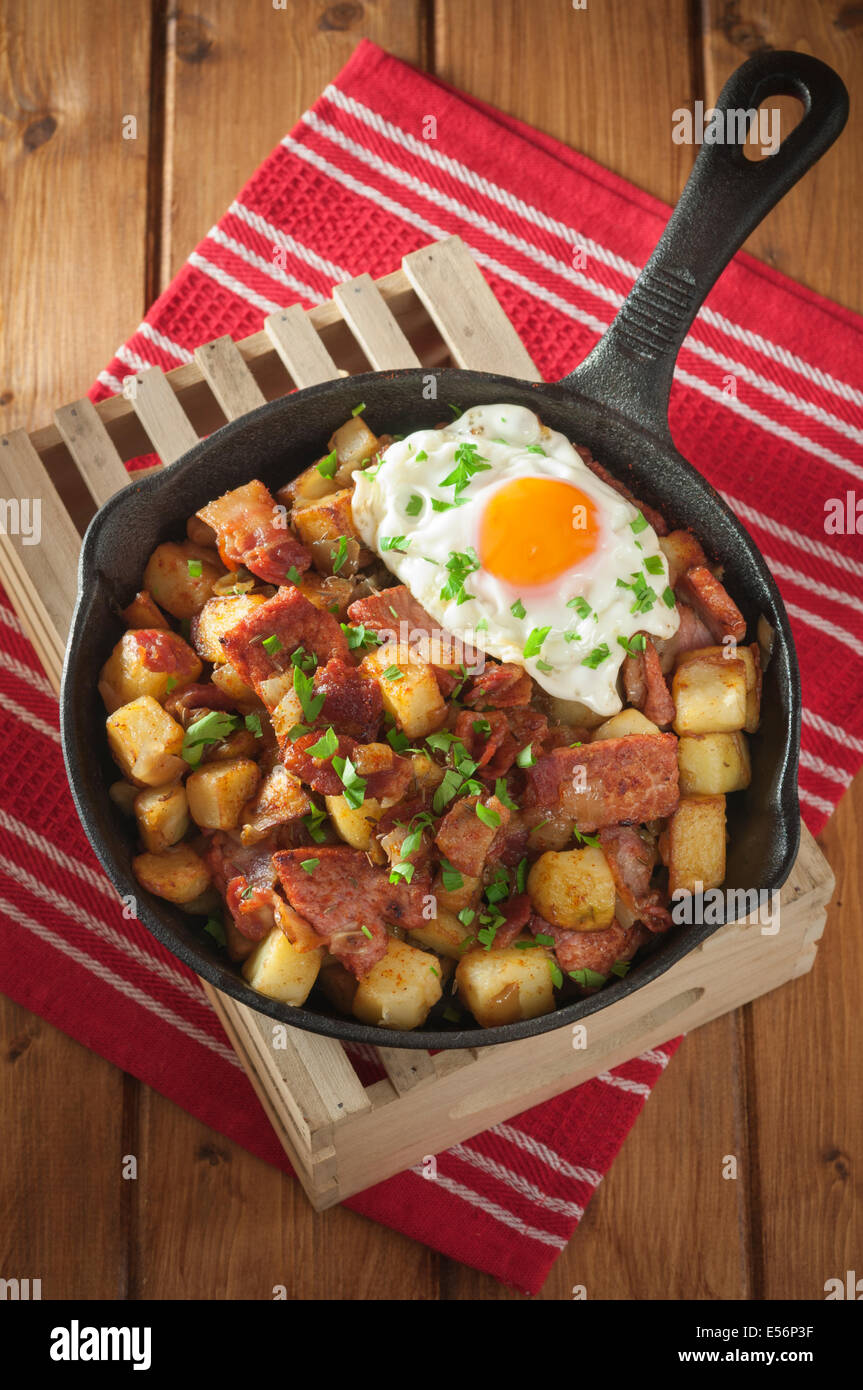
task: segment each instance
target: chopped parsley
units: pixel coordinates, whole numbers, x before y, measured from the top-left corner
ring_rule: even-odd
[[[634,656],[644,651],[646,644],[645,634],[637,632],[630,640],[623,636],[618,636],[617,641],[624,649],[628,656]]]
[[[299,585],[301,582],[301,576],[295,565],[291,566],[287,572],[286,577],[287,581],[295,585]]]
[[[303,672],[298,664],[294,669],[293,686],[299,700],[304,718],[311,725],[320,713],[325,700],[325,693],[314,695],[314,677]]]
[[[351,650],[368,646],[380,645],[382,639],[377,632],[368,628],[363,624],[353,625],[345,623],[340,623],[341,628],[346,638],[348,647]]]
[[[593,970],[585,968],[568,972],[570,978],[582,987],[591,988],[597,988],[603,985],[608,977]]]
[[[664,571],[662,556],[656,555],[646,557],[643,563],[646,571],[651,574],[656,575],[661,575]]]
[[[320,862],[319,858],[310,858],[301,861],[301,868],[308,874],[312,874],[318,866]]]
[[[449,578],[440,592],[440,600],[447,601],[454,599],[458,605],[475,596],[465,591],[465,579],[480,567],[480,562],[474,548],[470,547],[464,552],[451,552],[445,566],[449,574]]]
[[[187,562],[187,567],[189,576],[194,577],[201,577],[202,573],[202,562],[198,559],[189,559]]]
[[[442,857],[440,862],[441,864],[441,879],[444,890],[448,892],[457,891],[463,887],[464,881],[462,874],[452,865],[448,859]]]
[[[510,613],[518,619],[523,619],[526,615],[526,611],[521,599],[519,598],[510,606]]]
[[[591,669],[597,669],[600,664],[610,656],[610,650],[606,643],[602,643],[596,647],[582,660],[581,664]]]
[[[363,402],[354,407],[351,412],[352,416],[355,417],[359,415],[365,411],[366,407],[366,403]]]
[[[334,574],[337,574],[344,564],[347,557],[347,543],[348,539],[344,534],[338,538],[338,545],[336,550],[331,552],[332,569]]]
[[[454,486],[456,497],[467,488],[472,477],[480,471],[488,471],[491,467],[490,463],[478,452],[478,446],[471,442],[461,442],[455,450],[455,462],[456,466],[440,483],[441,487]]]
[[[639,510],[635,519],[630,523],[630,527],[634,534],[639,534],[647,528],[648,524],[647,520]]]
[[[252,713],[245,716],[245,726],[248,731],[253,733],[256,738],[262,738],[263,734],[260,715]]]
[[[591,612],[591,607],[583,596],[577,595],[568,601],[566,606],[574,609],[579,617],[583,619],[589,616]]]
[[[662,594],[662,599],[668,608],[674,608],[676,604],[676,601],[674,593],[670,586],[667,586]]]
[[[315,759],[321,760],[331,757],[338,749],[338,739],[333,728],[329,727],[323,735],[312,745],[306,751]]]
[[[223,923],[215,918],[209,917],[203,929],[216,941],[218,945],[224,948],[226,945],[226,938]]]
[[[554,987],[559,988],[563,985],[563,976],[559,966],[556,961],[549,957],[548,964]]]
[[[629,970],[631,965],[631,962],[627,960],[622,960],[614,963],[611,969],[611,973],[620,978],[625,977]]]
[[[413,493],[405,506],[405,514],[413,517],[419,515],[422,509],[423,504],[423,500],[421,495]]]
[[[538,654],[541,648],[543,643],[551,630],[551,625],[532,629],[528,636],[523,649],[523,654],[525,658],[529,658]]]
[[[575,827],[573,833],[576,842],[580,845],[586,845],[593,848],[598,848],[599,844],[598,836],[588,834],[581,832]]]
[[[478,801],[475,808],[477,817],[486,825],[493,828],[499,826],[501,821],[500,813]]]
[[[394,536],[380,537],[379,542],[380,546],[383,551],[395,551],[406,552],[410,542],[404,535]]]
[[[352,809],[356,809],[364,803],[366,780],[359,776],[350,758],[342,758],[334,756],[332,760],[332,765],[343,783],[345,800]]]
[[[321,476],[327,479],[332,479],[335,475],[338,469],[338,459],[337,450],[334,449],[332,452],[318,462],[316,466],[318,471]]]
[[[518,752],[516,759],[517,765],[522,768],[528,768],[534,765],[536,760],[533,754],[532,745],[528,744]]]
[[[262,640],[262,646],[269,656],[274,656],[283,650],[283,645],[277,635],[270,635]]]
[[[383,677],[388,680],[396,681],[404,678],[404,672],[397,665],[390,665],[383,673]]]
[[[520,893],[524,893],[526,887],[528,867],[528,860],[526,856],[520,860],[516,870],[516,890]]]
[[[415,461],[420,462],[427,461],[428,455],[425,450],[420,450],[415,456]]]
[[[372,932],[367,926],[363,925],[361,928],[362,933],[369,939],[372,940]]]
[[[322,843],[326,837],[322,827],[327,818],[326,812],[313,805],[311,811],[302,818],[302,823],[315,843]]]
[[[238,725],[239,721],[237,717],[220,711],[211,711],[194,722],[186,729],[181,750],[181,756],[191,767],[198,767],[206,745],[223,741]]]

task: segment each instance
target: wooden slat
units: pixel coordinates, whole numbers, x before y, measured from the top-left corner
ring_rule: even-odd
[[[227,419],[234,420],[266,403],[266,399],[246,365],[240,351],[228,334],[195,349],[194,356]]]
[[[403,268],[421,300],[436,323],[458,366],[538,381],[540,375],[502,308],[460,238],[455,237],[411,253],[403,258]]]
[[[130,481],[126,468],[92,402],[85,397],[55,410],[54,415],[57,427],[79,470],[96,505],[100,506]]]
[[[335,379],[340,373],[309,318],[298,304],[269,315],[264,321],[264,330],[298,389]]]
[[[373,369],[378,370],[418,367],[422,364],[386,304],[370,275],[365,274],[333,287],[333,297],[341,309],[345,319]]]
[[[421,1083],[435,1079],[437,1074],[431,1056],[426,1052],[392,1048],[376,1047],[376,1052],[398,1094],[402,1095]]]
[[[198,442],[198,437],[166,377],[158,367],[153,367],[136,376],[134,393],[131,397],[133,408],[156,452],[165,464],[173,463]]]
[[[65,640],[75,603],[77,563],[80,539],[42,463],[22,429],[0,437],[0,497],[9,500],[29,499],[32,505],[39,503],[41,539],[38,544],[24,544],[21,536],[1,534],[3,574],[9,596],[33,639],[49,675],[53,680],[62,668]]]

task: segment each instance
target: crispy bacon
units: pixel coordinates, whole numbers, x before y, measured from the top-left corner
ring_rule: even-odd
[[[483,769],[495,756],[498,750],[509,734],[509,727],[506,715],[501,712],[490,711],[486,717],[470,710],[464,710],[459,713],[454,726],[454,732],[478,767]]]
[[[634,655],[627,655],[622,666],[622,678],[627,701],[643,712],[647,718],[660,727],[665,727],[671,724],[675,716],[675,709],[673,701],[663,676],[659,656],[651,638],[645,635],[645,647]]]
[[[197,683],[173,690],[164,701],[165,710],[182,723],[182,716],[194,710],[215,711],[235,713],[238,708],[233,697],[212,683],[201,684]]]
[[[504,827],[509,819],[509,810],[493,795],[482,802],[499,819],[491,826],[479,818],[476,808],[480,800],[476,795],[458,800],[441,820],[436,836],[436,844],[442,855],[461,873],[475,877],[479,876],[498,831]]]
[[[314,695],[324,694],[324,703],[316,719],[316,725],[326,727],[331,725],[337,733],[346,734],[362,743],[371,743],[379,731],[383,707],[380,687],[377,682],[363,675],[358,668],[335,656],[325,665],[316,670],[314,680]]]
[[[227,905],[237,929],[242,935],[255,942],[262,940],[271,931],[275,924],[275,918],[273,900],[275,896],[272,890],[252,887],[244,875],[238,875],[228,882],[225,894]]]
[[[637,924],[625,928],[615,919],[607,929],[590,932],[580,932],[558,928],[535,914],[529,922],[529,930],[535,935],[552,937],[555,943],[554,950],[561,970],[567,974],[574,971],[588,970],[607,977],[617,962],[630,960],[637,950],[650,936]]]
[[[388,744],[361,744],[347,735],[338,735],[338,746],[334,754],[322,759],[310,754],[309,749],[323,736],[315,730],[285,744],[282,751],[283,762],[286,768],[315,791],[325,795],[341,795],[344,790],[344,785],[332,762],[333,756],[350,759],[359,776],[365,779],[365,796],[376,799],[401,799],[413,776],[410,760],[398,756]]]
[[[706,567],[698,566],[689,569],[678,581],[676,590],[693,608],[706,625],[715,641],[720,642],[726,637],[733,637],[736,642],[742,642],[746,634],[746,622],[737,606],[718,579]]]
[[[499,926],[495,934],[493,944],[496,949],[511,946],[524,931],[532,915],[531,903],[528,894],[515,894],[497,906],[507,920]]]
[[[311,554],[286,526],[284,508],[279,508],[265,485],[257,479],[209,503],[196,514],[199,518],[215,530],[220,555],[225,565],[233,571],[241,565],[268,583],[283,584],[292,568],[301,574],[311,565]]]
[[[600,845],[611,870],[620,904],[619,911],[625,912],[630,922],[640,921],[652,932],[664,932],[671,924],[670,914],[659,890],[651,888],[651,878],[657,858],[656,848],[633,828],[624,826],[602,828],[599,833]]]
[[[365,626],[387,636],[387,640],[396,640],[414,645],[420,657],[442,671],[442,676],[452,675],[442,668],[474,665],[478,657],[477,649],[467,645],[444,628],[410,593],[405,585],[396,585],[376,594],[354,601],[347,611],[352,624]],[[451,677],[455,684],[459,677]]]
[[[577,451],[594,474],[639,509],[659,537],[668,534],[669,528],[662,514],[639,499],[617,478],[593,458],[589,450],[579,444]]]
[[[249,885],[257,889],[268,890],[274,886],[276,879],[271,858],[277,847],[275,840],[268,838],[249,846],[244,846],[225,832],[217,831],[212,835],[205,857],[212,873],[214,884],[225,897],[229,882],[239,876],[243,877]]]
[[[428,875],[415,874],[412,884],[389,882],[388,870],[372,866],[363,852],[346,847],[313,847],[313,849],[283,851],[273,855],[273,862],[289,903],[328,943],[330,951],[358,978],[362,978],[386,953],[388,937],[386,923],[410,929],[424,925],[423,907],[429,888]],[[304,861],[311,866],[310,871],[302,867]]]
[[[266,682],[291,669],[291,655],[300,647],[317,658],[319,663],[325,663],[336,657],[348,662],[348,650],[346,638],[333,615],[316,607],[294,585],[281,589],[264,604],[258,607],[220,639],[227,657],[243,679],[260,693]]]
[[[523,805],[552,811],[559,810],[575,819],[579,830],[587,832],[603,827],[623,823],[639,823],[671,815],[679,802],[677,740],[673,734],[649,734],[602,740],[575,748],[558,748],[527,770],[527,784]]]
[[[486,776],[496,778],[506,774],[512,767],[519,753],[529,745],[533,745],[534,757],[538,756],[542,742],[547,734],[547,718],[539,712],[525,707],[515,707],[505,711],[506,732],[485,768]],[[491,711],[486,716],[490,721],[495,715]]]
[[[463,703],[473,708],[492,708],[499,709],[528,705],[533,691],[533,679],[522,667],[512,663],[487,663],[485,669],[470,681],[463,695]]]
[[[140,659],[145,668],[154,672],[171,674],[179,677],[200,674],[201,662],[194,651],[179,634],[156,628],[134,630],[129,634],[135,641]]]
[[[661,671],[667,674],[672,670],[679,655],[687,651],[701,648],[712,644],[711,632],[687,603],[678,602],[677,609],[680,621],[677,632],[667,639],[654,638],[653,641],[660,658]]]

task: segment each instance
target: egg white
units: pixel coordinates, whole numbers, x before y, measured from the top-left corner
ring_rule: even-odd
[[[471,408],[442,430],[421,429],[387,447],[378,465],[357,474],[352,513],[360,535],[441,626],[461,640],[502,661],[518,663],[553,697],[579,701],[605,717],[623,707],[616,683],[626,649],[617,641],[642,631],[659,638],[671,637],[678,627],[679,615],[662,597],[670,585],[667,566],[655,532],[628,501],[591,472],[571,443],[524,407],[506,404]],[[478,554],[479,529],[484,507],[496,488],[525,477],[559,479],[576,485],[595,505],[599,526],[594,554],[547,586],[514,586],[480,567],[465,578],[466,601],[440,597],[449,575],[446,565],[453,553]],[[456,466],[456,449],[465,442],[474,442],[488,469],[474,474],[457,498],[462,505],[435,512],[432,502],[453,503],[454,487],[440,485]],[[650,611],[631,612],[635,598],[631,585],[636,571],[656,595]],[[524,648],[534,628],[551,628],[536,655],[525,657]],[[652,575],[643,568],[648,557],[659,557],[662,571]],[[591,611],[581,618],[568,601],[583,598]],[[522,619],[511,613],[520,604],[526,612]],[[595,663],[604,643],[609,655]],[[397,549],[384,542],[403,537]]]

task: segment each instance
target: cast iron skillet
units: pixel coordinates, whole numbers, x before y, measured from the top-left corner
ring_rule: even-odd
[[[107,751],[102,704],[96,690],[99,669],[124,629],[117,612],[136,593],[147,558],[156,544],[182,534],[186,518],[213,497],[254,477],[278,487],[306,466],[360,400],[373,430],[404,433],[438,423],[448,404],[520,403],[537,412],[544,422],[584,446],[672,522],[691,528],[725,570],[725,583],[747,619],[751,641],[763,616],[776,635],[764,686],[762,727],[752,741],[753,778],[750,788],[729,801],[728,888],[776,890],[789,874],[800,842],[797,773],[801,711],[799,675],[787,615],[771,575],[751,539],[715,491],[673,448],[666,411],[677,350],[701,303],[732,255],[760,220],[836,139],[847,119],[848,95],[839,77],[819,60],[792,52],[772,52],[752,58],[732,75],[717,102],[718,110],[755,108],[773,94],[795,95],[805,106],[804,118],[767,161],[750,163],[737,145],[705,145],[656,250],[602,340],[577,370],[556,384],[536,384],[475,371],[437,370],[437,401],[427,401],[422,388],[429,371],[414,369],[339,379],[282,398],[221,429],[163,472],[128,487],[100,509],[87,531],[81,556],[78,599],[65,666],[61,699],[63,749],[75,803],[92,845],[119,894],[136,896],[139,918],[170,951],[219,989],[274,1019],[340,1039],[417,1048],[455,1048],[506,1042],[567,1025],[627,995],[658,976],[712,933],[716,925],[673,927],[627,975],[593,996],[567,1004],[546,1017],[489,1029],[448,1027],[445,1022],[410,1033],[389,1032],[334,1014],[323,1001],[292,1009],[252,991],[194,919],[140,889],[130,869],[134,832],[109,800],[106,788],[117,775]]]

